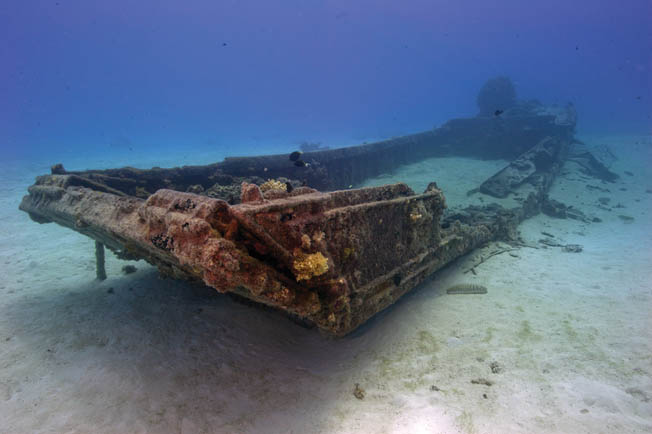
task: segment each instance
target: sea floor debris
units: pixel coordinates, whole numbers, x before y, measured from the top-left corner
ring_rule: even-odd
[[[487,294],[487,288],[482,285],[470,283],[460,283],[462,284],[457,284],[447,289],[446,292],[448,294]]]

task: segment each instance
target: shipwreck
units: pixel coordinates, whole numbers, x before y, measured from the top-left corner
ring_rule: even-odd
[[[433,130],[359,146],[302,153],[303,164],[292,164],[287,154],[229,158],[215,164],[143,170],[128,167],[105,170],[67,171],[59,164],[52,167],[52,173],[38,177],[19,206],[37,223],[55,222],[87,236],[97,242],[98,275],[101,279],[104,245],[122,259],[143,259],[156,266],[164,276],[199,281],[212,287],[280,310],[335,337],[346,335],[451,261],[492,240],[515,240],[519,222],[547,208],[564,206],[548,200],[547,191],[566,159],[573,158],[594,176],[613,176],[587,151],[577,152],[574,135],[576,118],[574,106],[546,106],[534,101],[518,101],[509,95],[494,108],[489,81],[477,99],[481,109],[479,116],[452,120]],[[424,192],[416,193],[403,183],[367,188],[352,188],[366,179],[423,159],[444,156],[461,156],[484,159],[505,159],[511,162],[469,193],[502,198],[517,193],[521,199],[518,206],[507,208],[494,204],[447,211],[444,195],[434,180]]]

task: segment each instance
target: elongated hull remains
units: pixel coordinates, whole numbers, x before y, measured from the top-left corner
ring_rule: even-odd
[[[388,306],[446,264],[492,239],[514,239],[518,222],[538,212],[547,200],[546,194],[573,141],[574,110],[566,108],[564,122],[551,115],[517,117],[512,119],[472,118],[452,121],[433,131],[357,147],[306,153],[301,157],[309,164],[301,169],[289,163],[287,155],[235,158],[207,166],[144,170],[129,168],[67,173],[61,165],[53,166],[53,174],[39,177],[19,207],[39,223],[55,222],[92,238],[125,259],[146,259],[168,277],[199,280],[221,292],[229,292],[283,311],[317,327],[327,334],[342,337]],[[446,155],[507,158],[514,161],[481,185],[478,191],[501,198],[517,191],[523,199],[520,206],[508,210],[497,205],[474,207],[446,215],[444,195],[433,181],[423,193],[415,194],[405,183],[357,189],[342,188],[416,159]],[[280,176],[308,186],[263,188],[242,178]],[[236,201],[205,194],[211,184],[240,192]]]

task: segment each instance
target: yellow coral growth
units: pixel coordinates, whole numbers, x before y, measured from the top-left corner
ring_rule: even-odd
[[[419,212],[413,211],[409,216],[412,222],[415,223],[423,217],[422,214],[418,213]]]
[[[269,180],[265,182],[261,185],[260,186],[260,191],[265,192],[269,190],[278,190],[287,191],[287,188],[286,184],[274,179],[267,179]]]
[[[318,253],[306,254],[301,255],[300,259],[296,259],[293,264],[297,282],[298,281],[311,279],[312,277],[321,275],[327,272],[329,268],[327,258],[320,252],[316,252]]]

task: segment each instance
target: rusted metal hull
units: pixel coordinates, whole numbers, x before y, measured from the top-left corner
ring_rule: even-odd
[[[290,192],[272,190],[263,194],[255,184],[242,183],[240,204],[191,193],[158,187],[165,184],[178,190],[215,181],[216,177],[237,177],[248,171],[258,176],[272,175],[293,177],[295,169],[288,169],[287,157],[271,156],[232,160],[209,166],[145,171],[127,168],[102,171],[69,172],[57,167],[55,174],[38,177],[19,207],[39,223],[56,222],[104,244],[121,258],[142,258],[157,266],[162,274],[175,278],[199,280],[221,292],[230,292],[298,316],[328,334],[338,336],[345,335],[388,306],[440,268],[491,239],[515,239],[518,222],[539,211],[551,183],[567,155],[572,138],[572,125],[556,125],[549,116],[513,120],[511,128],[523,132],[518,148],[494,146],[493,154],[512,153],[516,161],[488,181],[483,188],[503,196],[517,191],[525,198],[521,207],[506,209],[496,206],[470,207],[462,212],[444,214],[445,199],[434,183],[419,195],[403,184],[325,192],[303,187]],[[420,157],[451,153],[457,146],[458,154],[478,154],[478,135],[488,142],[496,139],[490,132],[500,125],[499,135],[512,137],[505,124],[496,124],[496,120],[474,118],[447,125],[441,129],[364,147],[311,153],[311,157],[316,163],[311,171],[315,184],[328,187],[337,186],[395,167],[407,158],[392,160],[391,156],[409,148]],[[365,156],[376,155],[376,165],[365,160]],[[348,155],[349,166],[342,165],[342,155]],[[378,153],[385,149],[391,157]],[[355,169],[367,167],[361,174]]]
[[[202,166],[187,166],[172,168],[156,168],[145,170],[128,167],[104,170],[89,170],[81,172],[60,172],[76,176],[76,184],[120,195],[124,194],[144,198],[163,188],[187,192],[193,185],[206,189],[216,182],[229,183],[239,177],[259,177],[263,179],[283,177],[300,181],[313,188],[323,191],[346,189],[367,179],[390,171],[403,164],[408,164],[434,157],[458,156],[482,159],[514,159],[546,137],[553,137],[569,141],[573,139],[574,124],[560,124],[555,116],[548,115],[540,116],[531,115],[512,118],[476,118],[454,119],[437,129],[358,146],[304,153],[303,158],[310,165],[306,167],[295,167],[286,154],[245,157],[230,157],[221,162]]]
[[[404,184],[327,193],[315,192],[231,206],[221,200],[169,190],[160,190],[146,200],[95,191],[85,187],[68,186],[68,175],[54,175],[33,186],[20,206],[38,221],[52,221],[71,228],[103,243],[113,250],[144,259],[158,266],[164,274],[178,278],[199,279],[222,292],[230,291],[261,303],[276,307],[308,320],[330,334],[342,336],[391,303],[444,263],[437,253],[452,240],[441,240],[439,221],[444,208],[444,196],[435,188],[417,196]]]

